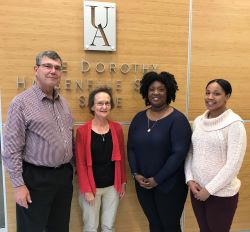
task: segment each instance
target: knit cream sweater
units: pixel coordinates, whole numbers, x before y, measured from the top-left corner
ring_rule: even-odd
[[[207,118],[208,110],[202,115],[196,118],[193,124],[192,146],[191,147],[185,163],[186,182],[193,180],[198,183],[201,187],[205,187],[211,195],[223,197],[232,196],[236,194],[239,190],[241,183],[237,176],[243,161],[244,156],[246,149],[246,132],[241,118],[230,109],[228,109],[218,117],[210,119]]]

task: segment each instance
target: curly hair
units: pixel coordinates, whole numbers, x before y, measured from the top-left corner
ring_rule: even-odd
[[[112,109],[114,108],[114,102],[112,94],[112,89],[110,87],[106,86],[101,86],[97,88],[90,92],[88,100],[88,105],[89,111],[93,116],[94,114],[94,110],[93,112],[92,108],[94,105],[95,95],[101,92],[107,93],[110,97],[111,110]]]
[[[154,81],[158,81],[164,84],[165,86],[167,95],[166,102],[167,105],[171,103],[172,100],[174,103],[176,96],[176,91],[179,91],[177,83],[173,74],[166,72],[162,72],[159,74],[153,71],[152,71],[145,74],[140,82],[141,86],[140,87],[140,93],[145,102],[146,107],[147,106],[151,104],[150,103],[148,97],[148,91],[149,87]]]

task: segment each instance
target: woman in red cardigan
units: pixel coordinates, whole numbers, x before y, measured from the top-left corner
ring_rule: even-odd
[[[80,204],[83,210],[83,218],[84,226],[83,231],[97,231],[99,224],[99,214],[101,217],[101,231],[114,231],[114,224],[117,210],[120,198],[124,197],[125,191],[126,178],[125,171],[125,153],[124,140],[122,128],[118,123],[108,120],[108,116],[111,110],[114,106],[111,89],[107,87],[99,87],[91,92],[89,96],[88,105],[91,114],[94,116],[92,120],[79,127],[77,130],[76,139],[76,161],[77,173],[80,191]]]

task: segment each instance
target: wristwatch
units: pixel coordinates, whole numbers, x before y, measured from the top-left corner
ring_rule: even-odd
[[[135,179],[135,176],[139,174],[135,172],[133,173],[132,174],[133,179]]]

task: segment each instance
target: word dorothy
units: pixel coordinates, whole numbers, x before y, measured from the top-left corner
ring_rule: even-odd
[[[130,72],[136,73],[140,72],[144,73],[150,71],[156,70],[157,68],[157,64],[129,64],[125,63],[121,64],[111,63],[106,63],[98,62],[95,64],[91,64],[87,61],[85,60],[81,60],[81,72],[84,73],[89,72],[94,66],[95,71],[98,73],[102,73],[106,71],[111,73],[115,73],[119,70],[122,74],[126,74]]]

